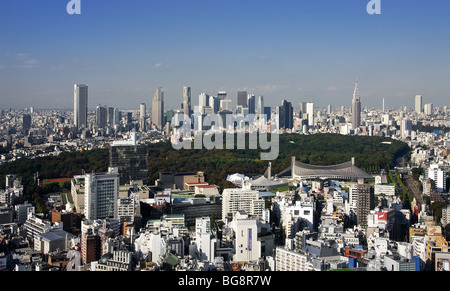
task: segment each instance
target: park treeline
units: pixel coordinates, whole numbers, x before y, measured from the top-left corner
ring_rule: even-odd
[[[274,175],[289,167],[291,163],[291,157],[295,156],[297,161],[317,165],[332,165],[347,162],[354,156],[357,166],[366,171],[371,173],[394,167],[396,159],[408,153],[410,148],[403,142],[380,137],[350,136],[335,134],[318,134],[310,135],[284,134],[279,136],[279,154],[278,159],[272,161],[272,174]],[[175,150],[169,142],[154,144],[149,144],[149,183],[152,184],[159,176],[159,172],[190,172],[203,171],[206,177],[206,181],[221,187],[232,186],[226,180],[227,174],[240,173],[254,177],[263,174],[267,169],[268,161],[260,161],[260,154],[263,150],[249,150],[247,145],[245,150],[229,149],[189,149]],[[33,183],[35,174],[39,173],[39,179],[68,178],[87,172],[106,172],[109,165],[109,149],[101,149],[99,150],[70,152],[62,152],[59,156],[31,159],[22,159],[0,166],[0,190],[5,188],[5,174],[15,174],[21,177],[25,187]]]

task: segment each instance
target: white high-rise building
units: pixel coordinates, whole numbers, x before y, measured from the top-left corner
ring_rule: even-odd
[[[222,194],[222,218],[225,222],[226,217],[235,215],[236,212],[242,210],[246,212],[251,215],[261,218],[263,218],[264,212],[264,200],[259,198],[259,191],[255,190],[251,190],[251,185],[244,184],[242,188],[225,189]]]
[[[411,136],[412,128],[412,121],[408,118],[404,119],[403,119],[401,123],[401,136],[402,138],[406,138],[410,136]]]
[[[415,112],[419,114],[423,112],[422,109],[422,95],[416,95],[415,98]]]
[[[201,93],[199,96],[199,102],[200,112],[202,112],[203,108],[209,105],[209,95],[205,93]]]
[[[88,127],[87,126],[88,103],[88,86],[85,84],[75,84],[74,87],[74,125],[79,129]]]
[[[233,257],[233,261],[256,261],[260,259],[261,255],[261,241],[258,241],[258,226],[256,218],[250,218],[246,213],[242,212],[238,212],[233,219],[231,223],[231,228],[233,229],[235,236],[235,253]]]
[[[306,103],[306,111],[308,118],[308,126],[314,126],[314,103],[310,102]]]
[[[223,111],[231,111],[232,109],[232,100],[230,99],[222,99],[224,100],[220,100],[220,110]]]
[[[212,236],[211,227],[211,222],[209,217],[202,217],[200,218],[196,218],[196,232],[195,239],[197,247],[197,251],[199,252],[200,258],[209,261],[213,261],[215,256],[215,244],[217,240]]]
[[[85,174],[85,217],[89,220],[94,220],[108,218],[117,218],[118,214],[118,206],[117,202],[119,195],[119,175],[118,168],[109,168],[107,173],[95,173]]]
[[[424,114],[428,115],[432,115],[433,113],[433,104],[431,103],[427,104],[425,104],[424,107]]]
[[[441,193],[446,192],[446,171],[440,168],[438,164],[431,164],[429,168],[425,170],[425,178],[429,178],[433,180],[434,181],[436,190]]]
[[[146,105],[145,103],[141,103],[140,106],[140,107],[139,126],[141,131],[145,131],[147,130],[146,121]]]
[[[153,100],[152,105],[152,121],[153,125],[157,127],[158,129],[162,129],[164,125],[164,91],[161,87],[156,90]]]

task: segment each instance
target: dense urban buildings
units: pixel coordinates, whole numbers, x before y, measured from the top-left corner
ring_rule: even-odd
[[[298,271],[359,270],[382,271],[450,270],[449,265],[447,226],[450,221],[448,202],[450,135],[446,128],[450,126],[448,107],[435,107],[423,97],[411,96],[410,108],[392,109],[383,102],[379,109],[362,106],[356,83],[351,107],[337,106],[317,107],[313,100],[301,102],[296,109],[287,98],[273,109],[259,96],[247,91],[238,91],[235,107],[224,90],[214,94],[204,92],[199,95],[198,106],[191,110],[191,87],[184,87],[179,108],[164,110],[164,91],[159,87],[153,97],[150,117],[144,101],[126,110],[100,105],[88,111],[82,122],[75,121],[88,104],[76,101],[72,112],[30,109],[2,111],[2,148],[9,149],[0,156],[4,165],[26,158],[58,156],[63,152],[91,151],[97,149],[108,149],[107,172],[86,172],[81,168],[68,178],[65,188],[47,195],[48,214],[39,212],[40,206],[22,199],[28,195],[29,181],[12,172],[4,176],[5,187],[0,192],[0,239],[8,238],[9,249],[0,250],[1,269],[10,270],[40,270],[45,269],[97,271],[219,270]],[[385,147],[396,141],[406,143],[411,153],[398,159],[396,167],[377,167],[363,169],[357,166],[359,159],[347,157],[343,163],[318,165],[301,162],[301,157],[292,156],[285,169],[275,172],[271,161],[265,173],[226,173],[227,184],[223,187],[209,182],[211,174],[200,167],[184,172],[175,167],[169,169],[153,169],[150,149],[169,141],[173,130],[172,117],[186,113],[195,118],[188,130],[200,130],[194,122],[202,122],[210,114],[241,116],[260,113],[278,125],[269,131],[308,137],[317,134],[336,134],[359,137],[368,136],[385,138]],[[87,97],[87,87],[75,84],[75,101]],[[49,183],[66,183],[41,179],[41,173],[35,173],[33,180],[40,188]],[[425,110],[416,113],[416,102],[428,104]],[[244,129],[250,134],[254,124],[248,124]],[[436,210],[443,214],[436,219]],[[211,129],[202,126],[204,132]]]

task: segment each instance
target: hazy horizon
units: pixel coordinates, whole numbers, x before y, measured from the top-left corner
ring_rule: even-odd
[[[284,99],[296,106],[302,101],[313,101],[317,107],[340,106],[350,107],[356,77],[358,78],[362,107],[381,108],[383,97],[387,108],[414,107],[414,95],[423,94],[423,103],[433,103],[435,107],[448,105],[449,91],[446,86],[450,70],[450,20],[447,15],[450,3],[436,0],[426,1],[410,0],[382,1],[381,15],[369,15],[366,10],[367,0],[327,0],[243,1],[231,0],[223,2],[202,0],[182,1],[92,1],[82,0],[82,15],[68,15],[66,10],[67,1],[4,0],[0,4],[0,60],[0,108],[68,109],[73,107],[73,83],[85,83],[89,85],[89,109],[98,105],[129,109],[138,108],[140,103],[146,103],[149,110],[155,90],[159,87],[164,87],[166,108],[181,108],[183,85],[192,87],[192,105],[197,105],[200,92],[216,96],[218,91],[226,90],[235,107],[238,90],[264,96],[265,104],[274,107]]]

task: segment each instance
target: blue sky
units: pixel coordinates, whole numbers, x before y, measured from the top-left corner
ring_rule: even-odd
[[[350,106],[356,76],[358,79],[363,106],[381,107],[381,100],[385,97],[387,107],[396,108],[403,105],[413,108],[415,94],[422,94],[425,102],[440,106],[449,105],[450,93],[447,87],[450,75],[450,2],[440,0],[381,0],[381,15],[369,15],[366,11],[367,0],[244,0],[210,1],[203,0],[127,1],[81,0],[81,15],[69,15],[66,11],[67,0],[1,0],[0,8],[0,108],[71,108],[73,104],[73,83],[85,83],[89,84],[89,106],[105,105],[123,108],[138,108],[141,101],[150,106],[156,88],[162,86],[165,90],[166,108],[178,108],[182,100],[182,86],[192,86],[193,104],[198,104],[198,95],[203,92],[214,95],[220,90],[226,90],[235,104],[238,89],[264,96],[267,105],[276,106],[285,98],[297,108],[300,101],[313,101],[319,106]]]

